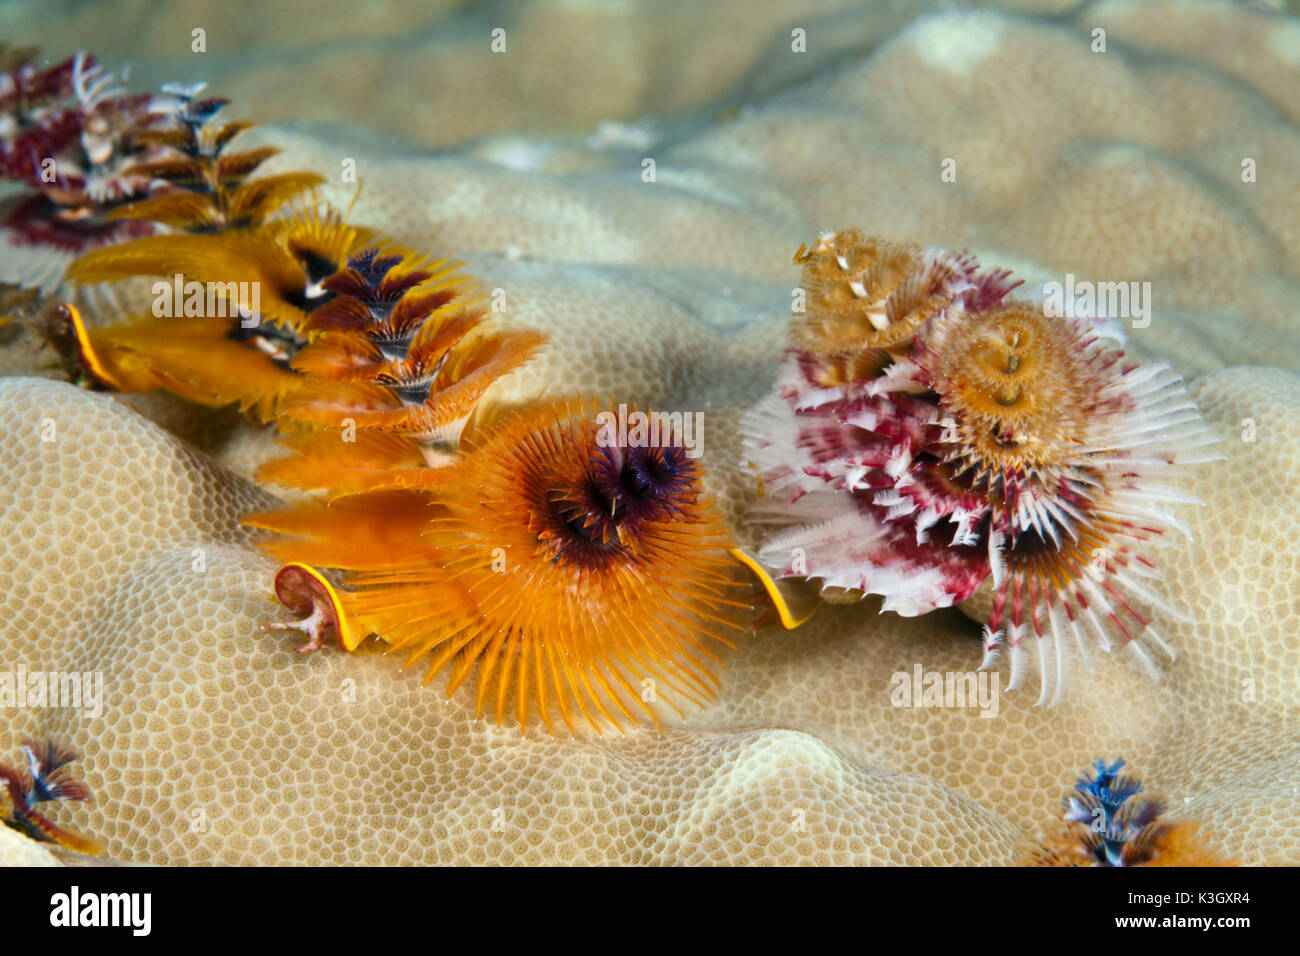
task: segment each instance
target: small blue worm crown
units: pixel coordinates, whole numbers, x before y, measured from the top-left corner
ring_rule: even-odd
[[[1111,763],[1098,759],[1093,766],[1093,773],[1087,773],[1076,782],[1074,792],[1067,795],[1064,801],[1066,821],[1085,825],[1089,829],[1083,841],[1100,865],[1119,867],[1133,864],[1144,856],[1151,838],[1155,836],[1155,824],[1163,809],[1163,804],[1158,798],[1142,795],[1142,784],[1136,777],[1120,774],[1125,762],[1119,759]]]

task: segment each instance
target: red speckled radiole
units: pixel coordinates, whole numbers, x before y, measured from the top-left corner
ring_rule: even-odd
[[[1167,532],[1186,530],[1175,509],[1190,501],[1177,482],[1212,441],[1179,377],[1165,366],[1144,366],[1125,357],[1104,320],[1050,316],[1040,305],[1010,297],[1017,285],[1005,271],[981,271],[971,255],[882,242],[849,230],[822,236],[810,251],[801,250],[807,308],[791,320],[791,347],[773,392],[746,419],[747,446],[766,493],[749,517],[772,528],[753,559],[777,577],[815,578],[831,592],[883,595],[885,609],[911,616],[963,601],[988,582],[993,604],[984,633],[987,667],[1005,650],[1010,655],[1011,689],[1021,684],[1032,661],[1040,676],[1040,703],[1058,700],[1075,657],[1089,665],[1090,644],[1108,650],[1118,641],[1154,674],[1153,650],[1173,657],[1156,617],[1176,613],[1160,600],[1155,549]]]

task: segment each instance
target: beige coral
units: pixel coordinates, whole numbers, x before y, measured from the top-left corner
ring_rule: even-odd
[[[5,556],[16,583],[5,602],[4,660],[47,670],[102,670],[108,685],[105,715],[96,722],[63,710],[15,720],[13,733],[47,732],[78,741],[98,804],[71,811],[77,824],[108,839],[111,854],[134,860],[244,863],[493,861],[646,862],[1008,862],[1071,773],[1098,753],[1122,753],[1187,813],[1213,813],[1218,845],[1251,861],[1300,858],[1294,784],[1300,664],[1278,635],[1293,633],[1300,615],[1285,587],[1295,569],[1279,560],[1270,575],[1206,574],[1206,566],[1236,567],[1245,544],[1284,555],[1300,521],[1297,509],[1204,509],[1192,530],[1208,547],[1181,545],[1169,553],[1175,599],[1209,617],[1173,631],[1181,659],[1161,686],[1111,658],[1060,709],[1036,710],[1025,694],[1002,698],[999,716],[987,720],[974,711],[892,707],[888,681],[897,670],[970,670],[980,654],[972,628],[948,613],[913,621],[877,616],[868,604],[825,608],[799,632],[766,629],[732,656],[722,700],[661,738],[645,731],[611,739],[524,740],[474,719],[464,697],[447,703],[381,654],[296,656],[290,640],[259,633],[257,624],[276,612],[266,593],[271,567],[253,551],[233,516],[262,495],[116,404],[61,385],[14,378],[0,385],[1,467],[13,497],[3,521],[31,548],[24,563]],[[1285,422],[1300,412],[1300,380],[1286,373],[1241,370],[1210,376],[1195,389],[1232,454],[1206,473],[1199,489],[1249,497],[1282,480],[1299,462]],[[35,449],[43,419],[69,424],[51,448]],[[1239,442],[1239,419],[1247,409],[1256,418],[1257,442]],[[91,525],[77,503],[96,502]]]
[[[37,843],[6,827],[0,826],[0,858],[6,866],[35,866],[50,867],[59,865],[59,861],[49,848]]]
[[[1227,459],[1199,470],[1192,534],[1162,553],[1173,600],[1196,620],[1164,627],[1180,656],[1157,685],[1120,660],[1103,657],[1057,710],[1032,709],[1032,692],[1001,697],[1000,712],[891,706],[889,680],[897,672],[971,670],[981,658],[975,625],[954,610],[905,621],[867,603],[825,607],[801,630],[764,629],[730,656],[721,699],[666,734],[525,740],[475,721],[465,698],[450,701],[379,653],[294,655],[292,638],[260,633],[259,623],[282,612],[269,599],[270,570],[236,522],[239,510],[267,500],[242,475],[271,450],[270,437],[234,419],[152,396],[129,401],[205,451],[197,453],[114,400],[27,378],[0,380],[0,572],[16,583],[0,600],[0,660],[105,671],[107,713],[98,722],[64,711],[5,713],[11,737],[52,730],[80,747],[96,804],[56,808],[59,822],[106,837],[113,857],[160,862],[1011,862],[1018,840],[1037,833],[1075,774],[1096,757],[1122,757],[1182,813],[1213,821],[1215,847],[1248,862],[1300,862],[1299,653],[1300,504],[1284,492],[1300,467],[1300,378],[1277,368],[1223,369],[1231,365],[1300,366],[1293,305],[1300,290],[1300,139],[1270,103],[1292,67],[1273,55],[1250,58],[1252,92],[1184,39],[1154,37],[1125,6],[1104,5],[1113,43],[1104,55],[1088,49],[1089,6],[1055,22],[983,10],[936,14],[903,27],[844,8],[860,42],[842,62],[733,114],[655,145],[656,182],[642,182],[640,159],[575,140],[522,135],[431,158],[393,158],[377,147],[269,128],[256,135],[289,147],[278,163],[330,170],[351,155],[365,185],[354,216],[412,246],[456,250],[487,288],[505,291],[504,320],[542,328],[553,343],[537,362],[502,381],[499,398],[578,390],[706,413],[705,462],[733,522],[755,494],[735,433],[740,414],[770,386],[798,273],[789,256],[823,229],[857,224],[893,238],[966,246],[1029,277],[1151,281],[1152,325],[1131,331],[1133,350],[1186,372]],[[1270,44],[1256,12],[1208,3],[1198,15],[1245,19],[1238,43]],[[30,371],[40,358],[25,339],[0,353],[6,373]],[[1259,153],[1258,182],[1240,181],[1240,157]],[[435,89],[430,110],[453,115],[458,107]],[[1148,51],[1176,44],[1185,58],[1171,62]],[[957,182],[940,179],[942,159],[956,158]],[[39,442],[43,418],[55,421],[57,441]],[[329,196],[345,206],[353,186],[339,183]]]

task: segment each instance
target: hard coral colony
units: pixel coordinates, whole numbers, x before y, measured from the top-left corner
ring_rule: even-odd
[[[886,609],[913,616],[991,591],[984,666],[1008,650],[1013,688],[1024,680],[1034,647],[1042,702],[1059,700],[1073,656],[1118,639],[1153,670],[1152,650],[1173,655],[1153,622],[1160,605],[1153,552],[1163,534],[1183,527],[1171,509],[1188,500],[1176,487],[1184,465],[1204,459],[1209,438],[1177,375],[1126,360],[1103,319],[1060,317],[1010,295],[1020,283],[964,254],[868,238],[854,229],[825,235],[795,258],[804,265],[804,305],[791,322],[791,348],[774,392],[747,417],[747,444],[767,495],[748,518],[774,530],[752,557],[736,550],[678,433],[656,447],[599,441],[601,406],[576,397],[504,409],[483,402],[493,382],[529,360],[545,343],[538,332],[491,328],[470,281],[442,258],[427,262],[317,202],[315,173],[254,174],[276,149],[229,150],[247,124],[218,121],[224,100],[198,98],[202,87],[166,87],[158,98],[127,98],[79,60],[39,74],[19,58],[0,93],[44,105],[24,121],[23,135],[51,138],[65,125],[85,133],[108,115],[111,151],[81,136],[85,181],[46,191],[11,157],[46,219],[94,222],[103,234],[70,266],[68,278],[86,284],[176,275],[212,291],[190,311],[177,289],[170,310],[92,329],[70,304],[52,338],[72,376],[84,384],[129,392],[162,388],[204,405],[234,404],[277,428],[291,455],[263,466],[261,480],[319,494],[317,499],[248,517],[247,524],[277,533],[265,547],[287,563],[275,586],[316,649],[331,638],[348,650],[372,633],[447,676],[451,694],[477,669],[479,709],[546,726],[658,721],[653,702],[706,701],[716,689],[717,646],[732,645],[753,626],[751,592],[739,577],[742,564],[782,577],[818,579],[827,597],[881,594]],[[35,241],[31,205],[10,215],[11,241]]]
[[[275,435],[285,453],[260,465],[257,481],[291,492],[286,503],[242,517],[280,566],[272,587],[295,618],[265,625],[307,635],[297,651],[357,650],[372,636],[453,694],[472,691],[476,712],[502,726],[596,734],[681,715],[715,696],[726,650],[742,646],[760,614],[754,571],[787,628],[799,625],[785,595],[791,584],[836,603],[877,595],[884,610],[909,617],[964,603],[983,618],[983,669],[1008,659],[1012,689],[1037,671],[1040,705],[1062,700],[1073,665],[1119,643],[1156,677],[1174,650],[1162,637],[1160,619],[1181,613],[1162,602],[1157,552],[1192,500],[1179,488],[1188,466],[1214,458],[1200,414],[1173,370],[1129,361],[1108,318],[1054,314],[1009,274],[962,252],[870,237],[853,228],[825,234],[794,256],[804,273],[778,381],[743,420],[744,458],[757,477],[758,500],[744,517],[760,534],[757,548],[739,549],[681,432],[666,431],[658,444],[607,435],[608,403],[577,396],[545,397],[510,406],[493,400],[493,386],[547,347],[541,332],[493,321],[473,278],[448,259],[404,248],[321,201],[315,172],[259,173],[276,148],[236,149],[247,124],[219,120],[226,101],[202,98],[203,87],[165,86],[157,96],[129,96],[86,55],[41,70],[20,50],[0,67],[0,170],[26,190],[4,207],[0,232],[21,272],[1,277],[45,296],[66,278],[73,284],[43,330],[74,383],[121,393],[162,389],[205,407],[235,406]],[[1099,761],[1066,798],[1062,820],[1019,863],[1058,866],[1224,865],[1234,863],[1203,847],[1196,823],[1171,820],[1119,762]],[[69,775],[70,749],[25,742],[26,771],[2,767],[5,824],[38,840],[101,853],[103,843],[60,828],[35,808],[43,801],[90,800],[89,789]],[[123,316],[114,284],[145,281],[167,295],[165,308]],[[30,157],[55,155],[60,178],[47,182]]]

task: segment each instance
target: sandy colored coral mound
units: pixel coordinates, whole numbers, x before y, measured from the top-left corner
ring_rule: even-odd
[[[265,595],[270,568],[232,520],[235,506],[256,502],[260,494],[114,403],[62,385],[11,378],[0,384],[0,446],[18,452],[0,466],[12,494],[4,520],[33,546],[22,584],[6,597],[6,622],[58,621],[35,631],[11,623],[3,635],[3,658],[35,670],[103,671],[107,686],[102,717],[52,710],[16,721],[15,733],[48,732],[85,746],[85,777],[99,798],[95,806],[66,811],[88,830],[106,837],[114,857],[172,863],[661,862],[774,862],[923,862],[1004,860],[1017,833],[1014,825],[922,775],[856,766],[811,734],[757,727],[728,733],[677,730],[661,738],[647,732],[608,740],[521,740],[473,718],[463,697],[447,704],[414,673],[397,674],[397,660],[377,654],[296,656],[292,638],[264,636],[257,626],[276,610]],[[153,539],[153,545],[119,550],[90,529],[78,508],[41,509],[49,497],[75,502],[97,491],[99,526]],[[42,419],[73,422],[35,467],[29,455]],[[100,485],[85,489],[83,461],[100,462]],[[984,835],[938,849],[946,830]],[[194,570],[195,550],[204,554],[203,571]],[[78,588],[75,599],[54,578]]]
[[[977,9],[890,20],[845,6],[846,53],[831,65],[792,74],[737,114],[673,127],[646,149],[519,132],[436,156],[399,158],[373,142],[267,128],[256,135],[289,147],[279,164],[333,170],[353,156],[365,186],[354,216],[412,246],[455,250],[488,289],[504,290],[502,321],[541,328],[553,344],[535,363],[500,382],[502,398],[574,391],[705,413],[705,465],[733,522],[755,494],[735,430],[741,413],[771,385],[798,270],[789,257],[821,230],[856,225],[892,238],[967,247],[1030,278],[1151,282],[1151,324],[1131,330],[1133,351],[1186,372],[1226,459],[1200,469],[1193,491],[1207,503],[1187,515],[1193,540],[1174,540],[1162,555],[1171,600],[1194,620],[1162,624],[1180,656],[1157,686],[1124,660],[1102,657],[1056,710],[1033,709],[1036,688],[1000,697],[995,718],[967,709],[892,707],[889,683],[896,672],[972,670],[981,659],[976,626],[956,610],[905,621],[865,604],[827,607],[798,632],[766,628],[730,656],[721,699],[664,736],[528,739],[474,720],[464,696],[448,702],[380,653],[293,655],[294,637],[265,635],[271,569],[235,522],[266,495],[239,476],[272,451],[267,434],[157,396],[129,402],[205,451],[200,454],[116,400],[29,378],[0,380],[0,572],[15,584],[0,597],[0,658],[6,666],[102,670],[108,699],[100,719],[61,710],[4,712],[13,751],[23,733],[54,732],[80,747],[96,804],[55,809],[58,821],[106,838],[113,857],[150,862],[1011,862],[1019,839],[1037,834],[1076,774],[1097,757],[1123,757],[1175,810],[1207,821],[1214,847],[1248,862],[1300,862],[1300,600],[1300,505],[1291,494],[1300,458],[1300,356],[1294,308],[1300,286],[1300,139],[1283,103],[1290,60],[1272,54],[1277,20],[1232,4],[1198,4],[1198,16],[1229,24],[1245,55],[1225,60],[1114,1],[1052,20]],[[0,354],[6,373],[33,371],[40,357],[25,338]],[[781,63],[787,32],[770,27],[753,61]],[[1107,14],[1108,52],[1088,49],[1092,12]],[[434,88],[427,108],[445,116],[464,108]],[[596,120],[577,106],[553,128]],[[645,150],[656,158],[656,182],[641,180]],[[1241,181],[1242,158],[1257,159],[1257,182]],[[258,116],[258,98],[242,98],[232,113]],[[956,160],[956,182],[940,179],[943,159]],[[55,422],[55,442],[40,442],[43,419]],[[344,206],[353,187],[338,185],[329,195]]]
[[[1061,781],[1097,753],[1122,753],[1180,808],[1214,819],[1216,844],[1251,861],[1300,857],[1294,828],[1298,665],[1286,638],[1300,621],[1292,594],[1268,598],[1295,570],[1290,559],[1275,562],[1276,577],[1207,574],[1247,542],[1284,554],[1300,511],[1201,510],[1192,529],[1208,548],[1180,544],[1168,552],[1176,601],[1211,610],[1210,619],[1171,632],[1182,654],[1164,685],[1152,685],[1124,663],[1106,658],[1060,709],[1033,709],[1030,694],[1003,697],[995,718],[974,711],[892,707],[889,680],[897,670],[970,670],[979,656],[972,625],[953,612],[911,621],[876,614],[867,604],[826,608],[798,633],[767,629],[732,657],[722,700],[664,736],[525,740],[474,719],[463,696],[448,703],[382,654],[295,656],[292,639],[261,634],[257,625],[276,611],[265,595],[270,569],[234,524],[233,503],[257,501],[259,493],[111,401],[59,385],[12,378],[0,385],[0,467],[12,496],[4,520],[32,544],[22,583],[6,597],[6,622],[49,621],[43,628],[5,627],[3,658],[37,670],[103,670],[107,686],[103,717],[50,710],[15,721],[14,733],[50,732],[79,742],[97,805],[70,810],[76,823],[107,838],[112,855],[132,860],[247,863],[492,861],[655,862],[1006,862],[1053,802]],[[1206,472],[1200,493],[1251,494],[1296,466],[1300,451],[1284,424],[1300,412],[1300,379],[1278,371],[1244,370],[1211,375],[1196,388],[1231,457]],[[85,461],[100,462],[95,524],[74,507],[42,508],[41,502],[85,495]],[[75,423],[33,468],[33,436],[44,418]],[[1244,407],[1255,413],[1259,441],[1241,444],[1237,421]],[[118,549],[102,527],[150,545]],[[42,516],[23,525],[14,512]]]
[[[59,866],[58,860],[49,849],[6,827],[0,827],[0,858],[6,866]]]

